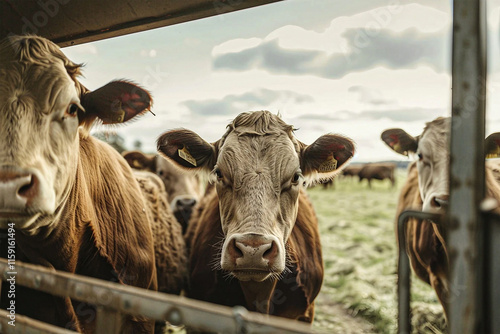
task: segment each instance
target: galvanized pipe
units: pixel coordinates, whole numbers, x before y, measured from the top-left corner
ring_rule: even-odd
[[[17,314],[15,314],[15,326],[8,323],[11,321],[9,311],[4,310],[0,308],[0,333],[5,334],[17,333],[34,334],[75,334],[76,332],[65,329],[32,319],[28,317]]]
[[[447,242],[450,265],[449,276],[450,293],[448,303],[448,323],[450,333],[486,333],[487,313],[485,308],[484,269],[484,226],[482,216],[479,208],[485,192],[484,167],[485,110],[486,98],[486,13],[484,0],[454,0],[453,7],[452,106],[452,115],[450,145],[450,170],[449,177],[450,191],[448,219]]]
[[[399,243],[398,270],[398,280],[397,284],[398,294],[398,334],[411,334],[411,310],[410,306],[411,298],[410,262],[406,250],[406,224],[409,218],[415,218],[421,220],[421,222],[432,223],[428,221],[435,223],[440,223],[440,217],[437,215],[421,211],[407,210],[401,213],[398,219],[397,231]]]
[[[68,297],[122,313],[138,316],[143,316],[156,320],[166,320],[174,324],[184,324],[201,330],[228,333],[242,332],[247,333],[313,333],[311,326],[297,321],[251,312],[244,312],[238,307],[232,309],[228,307],[147,290],[69,273],[56,271],[46,268],[16,261],[16,284],[28,287],[62,297]],[[9,270],[7,260],[0,257],[0,275]]]

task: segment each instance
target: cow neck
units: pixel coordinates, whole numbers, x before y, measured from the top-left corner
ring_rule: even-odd
[[[60,270],[73,271],[76,265],[77,252],[75,252],[81,231],[76,225],[75,214],[75,210],[71,210],[76,206],[77,199],[77,195],[75,190],[78,183],[78,175],[74,183],[69,185],[66,189],[62,200],[53,215],[41,217],[40,222],[42,226],[44,221],[51,221],[49,223],[37,229],[35,234],[32,230],[25,234],[21,231],[16,236],[16,243],[23,255],[21,260],[31,263],[42,265]]]
[[[269,314],[269,307],[270,303],[277,281],[274,279],[268,279],[261,282],[251,281],[239,281],[242,290],[244,295],[247,308],[251,311],[254,311],[266,314]]]

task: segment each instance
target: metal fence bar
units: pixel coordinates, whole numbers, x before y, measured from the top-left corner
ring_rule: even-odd
[[[28,317],[17,314],[15,314],[15,326],[8,323],[12,321],[10,312],[2,309],[0,309],[0,333],[5,334],[17,333],[34,334],[76,334],[76,332],[65,329],[32,319]]]
[[[486,333],[500,333],[500,290],[497,283],[500,281],[500,263],[497,257],[500,252],[500,224],[500,215],[489,212],[485,214],[485,220],[487,232],[487,237],[485,240],[486,249],[485,260],[487,271],[485,285],[488,292],[486,300],[485,307],[488,311],[488,315],[486,327]]]
[[[16,261],[16,284],[28,287],[59,296],[67,296],[90,304],[99,305],[126,314],[142,316],[156,320],[166,320],[173,324],[184,324],[202,330],[229,333],[243,332],[248,333],[312,333],[313,331],[310,325],[288,319],[251,312],[243,311],[239,308],[231,308],[178,296],[170,295],[88,277],[57,271],[42,267]],[[9,270],[7,260],[0,257],[0,275]]]
[[[450,287],[450,297],[448,301],[449,317],[449,329],[451,333],[485,333],[484,285],[483,248],[484,230],[479,205],[484,196],[484,135],[486,76],[486,20],[484,0],[454,0],[453,5],[452,108],[452,120],[450,146],[450,193],[448,219],[447,244],[450,263],[449,279]]]
[[[398,232],[399,247],[398,266],[398,280],[397,284],[398,294],[398,334],[411,334],[411,310],[410,306],[411,298],[411,275],[409,258],[406,252],[406,224],[409,218],[421,219],[421,222],[431,223],[427,221],[439,222],[440,218],[438,215],[420,211],[406,210],[401,213],[398,219]]]
[[[123,324],[123,317],[120,313],[105,307],[99,306],[97,307],[96,322],[96,329],[95,334],[119,334]]]

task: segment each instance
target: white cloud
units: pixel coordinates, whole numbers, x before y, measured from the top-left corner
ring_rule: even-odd
[[[262,41],[261,39],[257,38],[242,39],[238,38],[240,39],[235,39],[227,41],[216,46],[212,50],[212,55],[240,52],[246,49],[252,48],[259,45]]]

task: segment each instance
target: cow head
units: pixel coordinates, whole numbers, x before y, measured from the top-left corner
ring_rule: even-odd
[[[187,173],[171,162],[157,155],[150,155],[137,151],[123,152],[124,157],[132,168],[143,170],[147,170],[156,174],[161,178],[165,186],[166,191],[168,195],[171,207],[174,214],[185,230],[193,209],[200,197],[202,192],[202,188],[201,181],[198,176]]]
[[[286,245],[297,216],[299,191],[304,184],[331,178],[341,170],[354,153],[354,145],[352,141],[339,135],[324,135],[308,146],[298,141],[293,134],[293,127],[284,123],[279,117],[266,111],[242,113],[229,125],[226,133],[219,141],[210,144],[191,131],[182,129],[167,132],[158,139],[158,149],[165,156],[188,170],[209,172],[215,183],[218,195],[222,228],[225,238],[222,248],[221,267],[243,281],[262,281],[283,271],[286,263]]]
[[[427,123],[423,133],[417,137],[413,137],[401,129],[389,129],[384,131],[381,136],[382,140],[392,149],[396,152],[400,154],[406,155],[410,152],[416,153],[418,159],[417,164],[419,188],[420,193],[423,203],[423,211],[440,214],[445,213],[447,208],[449,193],[449,144],[448,140],[451,124],[451,119],[440,117],[431,122]],[[500,155],[500,137],[498,133],[491,135],[486,140],[486,152],[487,156],[492,157]]]
[[[37,233],[39,227],[52,224],[54,215],[58,215],[68,196],[76,174],[79,151],[79,131],[86,137],[92,124],[98,119],[107,124],[124,122],[150,108],[151,100],[147,92],[130,83],[122,81],[112,82],[93,92],[89,91],[76,80],[80,72],[80,66],[67,59],[57,46],[44,38],[33,36],[13,36],[0,42],[0,228],[5,228],[8,222],[15,222],[17,228],[32,234]]]

